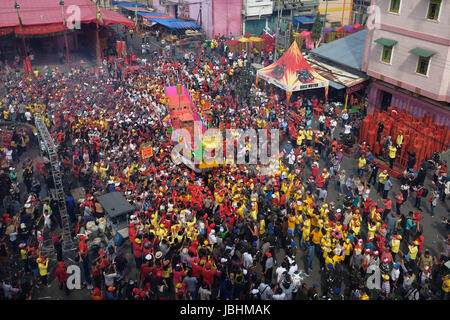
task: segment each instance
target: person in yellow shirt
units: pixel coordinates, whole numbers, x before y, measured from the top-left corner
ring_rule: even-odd
[[[400,235],[394,235],[391,241],[391,254],[394,261],[396,255],[399,251],[402,238],[402,236]]]
[[[383,194],[384,189],[384,185],[388,175],[387,170],[383,170],[378,176],[378,193]]]
[[[353,232],[356,237],[359,234],[360,230],[360,222],[357,217],[354,217],[350,222],[349,227]]]
[[[309,129],[306,132],[307,146],[312,146],[313,134],[313,132],[311,128],[307,128]]]
[[[351,244],[350,239],[347,238],[344,243],[343,245],[343,249],[345,257],[346,263],[349,260],[352,254],[353,245]]]
[[[393,168],[393,164],[396,156],[397,149],[394,145],[390,145],[388,149],[389,153],[389,160],[391,170]]]
[[[36,259],[36,261],[38,264],[39,272],[42,283],[45,286],[47,286],[47,282],[48,266],[49,260],[48,258],[46,259],[42,257],[40,257]]]
[[[294,215],[290,214],[288,214],[288,230],[291,230],[292,234],[294,234],[296,219]]]
[[[376,226],[376,224],[371,221],[369,221],[368,224],[368,230],[367,237],[370,238],[375,238]]]
[[[265,228],[266,224],[265,226],[265,221],[266,220],[262,219],[261,218],[259,228],[259,232],[260,236],[263,236],[265,233],[266,232]]]
[[[402,146],[404,140],[403,133],[404,132],[400,131],[396,139],[397,149],[398,152],[400,153]]]
[[[367,162],[364,156],[362,155],[361,155],[358,161],[358,173],[360,177],[363,175],[366,165]]]
[[[315,211],[309,211],[308,213],[311,218],[311,225],[314,227],[318,227],[319,223],[318,224],[319,217],[318,215],[313,212]]]
[[[447,273],[443,278],[442,276],[442,288],[441,286],[442,291],[441,296],[441,300],[448,300],[450,295],[449,296],[450,290],[450,274]]]
[[[302,127],[301,127],[298,133],[297,140],[297,145],[300,146],[302,145],[303,141],[304,140],[306,136],[306,132],[304,128]]]
[[[318,227],[315,227],[311,233],[312,239],[311,239],[314,245],[320,245],[321,241],[322,241],[323,235],[321,231]]]
[[[311,221],[309,217],[305,217],[305,219],[302,228],[302,238],[303,242],[304,242],[308,241],[310,236],[311,230]]]
[[[99,168],[100,174],[101,176],[104,181],[107,177],[107,173],[109,169],[109,163],[108,166],[104,165],[106,164],[102,162],[100,166],[100,170]]]
[[[415,260],[417,256],[418,251],[418,247],[419,243],[418,241],[413,241],[412,245],[408,245],[409,252],[407,253],[411,256],[411,260]]]

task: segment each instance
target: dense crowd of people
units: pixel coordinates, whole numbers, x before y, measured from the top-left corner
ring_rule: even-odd
[[[216,45],[193,52],[186,51],[182,58],[156,52],[130,72],[126,63],[114,56],[106,57],[99,70],[77,67],[66,73],[55,69],[39,75],[27,76],[6,67],[1,77],[8,93],[0,99],[4,120],[32,124],[35,112],[42,115],[56,144],[64,171],[67,211],[74,228],[74,239],[78,250],[74,262],[80,266],[82,286],[89,288],[93,300],[240,299],[283,300],[356,299],[449,299],[450,272],[445,265],[449,256],[450,237],[442,238],[442,252],[432,256],[425,243],[421,219],[425,204],[420,199],[430,200],[431,210],[448,195],[447,168],[444,162],[436,171],[435,190],[426,190],[424,169],[416,174],[409,162],[399,190],[395,190],[386,170],[379,170],[376,160],[364,141],[358,141],[358,132],[364,110],[357,114],[341,113],[316,95],[294,94],[287,109],[285,93],[263,82],[256,88],[249,58],[245,51],[234,53],[227,49],[223,39],[216,39]],[[34,288],[50,285],[48,275],[55,276],[60,287],[67,295],[67,261],[63,256],[61,229],[57,202],[41,192],[41,183],[49,190],[54,188],[49,157],[23,159],[22,153],[36,144],[36,138],[31,130],[20,129],[4,149],[0,179],[4,215],[0,220],[2,273],[21,267],[20,278],[11,276],[2,282],[3,299],[29,298]],[[189,89],[205,127],[251,129],[276,128],[281,130],[280,145],[283,151],[277,172],[268,176],[259,165],[220,166],[200,173],[174,163],[171,157],[170,125],[163,121],[168,112],[164,87],[182,82]],[[111,191],[120,191],[136,209],[129,219],[129,236],[121,246],[110,240],[92,247],[92,240],[83,233],[87,224],[104,216],[104,210],[96,198]],[[57,255],[55,263],[41,253],[44,239],[51,239]],[[303,280],[310,275],[317,257],[322,281],[309,286]],[[373,265],[381,275],[380,289],[366,286]],[[80,186],[86,190],[86,198],[79,206],[69,191]],[[141,144],[151,142],[153,154],[149,160],[142,159],[139,152]],[[347,155],[355,156],[357,165],[348,173],[341,165]],[[416,197],[416,207],[408,213],[401,207],[410,197]],[[340,198],[329,202],[328,192],[335,188]],[[312,115],[317,106],[324,110],[317,119]],[[370,198],[371,191],[375,189],[378,199]],[[201,108],[210,101],[211,109]],[[19,180],[26,186],[21,192]]]

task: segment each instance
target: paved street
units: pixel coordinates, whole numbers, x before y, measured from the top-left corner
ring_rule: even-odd
[[[424,247],[430,249],[431,255],[438,255],[441,249],[442,242],[437,239],[437,234],[446,237],[446,232],[444,226],[441,221],[442,218],[448,217],[449,207],[448,200],[444,203],[440,202],[435,210],[435,216],[431,218],[429,205],[424,199],[422,202],[423,219],[421,223],[425,240]],[[58,288],[57,282],[54,276],[54,271],[56,264],[54,259],[49,267],[51,288],[41,288],[36,291],[36,299],[68,299],[72,300],[83,299],[89,299],[90,291],[85,288],[80,290],[74,290],[69,297],[66,297],[63,291]],[[321,277],[319,261],[316,256],[313,262],[313,267],[309,277],[304,276],[304,281],[309,287],[316,283],[320,284]],[[128,241],[122,248],[129,262],[129,266],[128,279],[135,279],[136,275],[136,271],[133,257],[130,250]],[[335,181],[331,181],[329,185],[328,192],[327,203],[333,201],[338,208],[342,203],[342,199],[339,199]],[[357,163],[355,159],[344,157],[341,166],[348,174],[357,174],[356,169]],[[303,256],[303,252],[299,250],[299,244],[297,240],[297,248],[296,259],[299,267],[303,272],[305,264]],[[402,213],[406,213],[413,209],[414,201],[414,197],[409,199],[402,207]],[[375,189],[371,188],[370,197],[376,202],[381,205],[382,203],[376,193]],[[400,184],[398,180],[392,178],[394,192],[399,191]],[[280,250],[276,257],[280,264],[284,257],[284,250]],[[426,180],[426,187],[431,190],[432,186],[429,176]],[[310,176],[311,171],[307,167],[304,177]],[[390,192],[389,197],[394,201],[393,192]],[[320,166],[322,169],[324,164],[321,159]],[[366,232],[367,228],[363,227],[362,232]],[[407,248],[402,248],[403,252],[407,252]],[[338,128],[335,133],[336,135],[341,128]],[[37,153],[31,151],[32,155]]]

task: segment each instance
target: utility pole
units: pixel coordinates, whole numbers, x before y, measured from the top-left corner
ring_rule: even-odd
[[[286,50],[289,48],[291,36],[293,31],[293,17],[294,11],[297,7],[297,5],[303,5],[302,1],[298,0],[277,0],[277,20],[275,34],[276,32],[275,44],[274,61],[279,57],[278,51],[278,47],[281,46]],[[282,36],[281,28],[282,24],[287,21],[289,26]],[[283,17],[283,9],[290,9],[290,15],[289,19]]]
[[[325,16],[325,17],[322,28],[322,35],[324,35],[324,29],[326,25],[327,17],[328,4],[328,0],[326,0]]]

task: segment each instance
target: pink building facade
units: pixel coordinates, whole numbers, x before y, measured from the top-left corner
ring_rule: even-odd
[[[374,80],[370,87],[369,102],[369,112],[377,108],[381,109],[391,106],[397,106],[400,110],[405,109],[409,113],[417,116],[421,116],[426,113],[430,114],[437,123],[450,126],[450,22],[450,1],[422,0],[372,0],[372,5],[376,6],[375,13],[379,15],[379,24],[370,24],[365,46],[365,51],[362,69]],[[434,6],[434,19],[430,19],[430,5],[438,3],[438,7]]]
[[[172,17],[176,17],[175,10],[178,10],[177,13],[179,19],[189,18],[195,21],[199,21],[199,16],[200,8],[201,6],[201,13],[202,29],[206,34],[207,38],[212,38],[217,35],[222,35],[229,36],[231,34],[235,36],[242,35],[243,26],[242,15],[242,0],[184,0],[185,3],[193,3],[188,5],[173,5],[165,6],[161,5],[162,0],[153,0],[153,7],[158,12],[167,13]],[[176,1],[170,1],[174,3]]]

